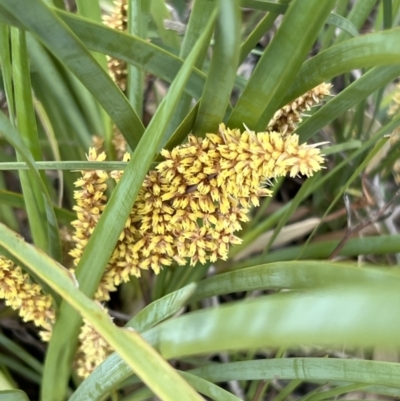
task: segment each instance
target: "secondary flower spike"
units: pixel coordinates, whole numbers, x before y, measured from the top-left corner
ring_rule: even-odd
[[[20,267],[16,265],[10,260],[4,256],[0,254],[0,298],[5,299],[5,303],[13,309],[18,310],[19,314],[25,322],[32,321],[35,325],[45,329],[39,333],[44,341],[50,338],[52,326],[55,320],[55,311],[53,307],[53,300],[51,296],[44,294],[40,286],[36,283],[32,282],[28,274],[24,273]]]
[[[302,113],[309,110],[314,106],[320,103],[326,96],[330,95],[331,84],[323,83],[310,90],[290,103],[278,110],[270,121],[267,128],[268,131],[276,131],[286,135],[293,133],[296,129],[298,124],[302,121]]]
[[[103,22],[109,27],[126,33],[128,26],[128,17],[127,19],[128,7],[127,0],[116,0],[111,15],[103,17]],[[107,56],[108,66],[110,74],[114,81],[120,88],[122,91],[126,91],[127,71],[127,62],[115,58]]]

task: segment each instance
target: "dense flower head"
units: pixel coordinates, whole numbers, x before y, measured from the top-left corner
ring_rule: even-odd
[[[251,206],[258,206],[260,197],[271,196],[270,179],[288,174],[293,177],[299,174],[310,176],[321,169],[324,160],[317,147],[299,143],[299,137],[294,134],[285,136],[278,132],[264,132],[256,133],[247,129],[243,133],[238,129],[230,129],[221,124],[217,133],[208,133],[204,139],[189,135],[187,142],[171,150],[162,150],[161,155],[165,158],[155,169],[149,172],[145,179],[101,281],[95,297],[99,301],[107,301],[110,293],[120,284],[129,280],[130,276],[140,277],[141,271],[150,269],[158,274],[162,268],[175,263],[179,265],[213,262],[227,259],[230,246],[242,242],[235,234],[249,220],[248,215]],[[117,183],[124,171],[114,171],[109,174],[101,171],[85,171],[75,184],[80,188],[76,193],[78,220],[74,222],[76,247],[71,253],[77,263],[106,203],[105,191],[107,178],[111,176]],[[104,160],[105,156],[91,149],[87,160]],[[129,160],[129,154],[123,160]]]
[[[319,104],[322,100],[324,98],[330,94],[331,84],[323,83],[310,90],[290,103],[278,110],[270,121],[267,127],[267,131],[276,131],[286,135],[293,133],[296,129],[298,124],[302,121],[302,113],[311,109],[315,105]]]
[[[24,273],[20,267],[16,265],[9,259],[0,254],[0,298],[5,299],[5,303],[13,309],[18,310],[19,314],[25,322],[32,321],[35,325],[44,329],[40,334],[43,340],[49,339],[52,325],[55,320],[55,312],[53,306],[53,300],[51,295],[44,294],[40,286],[36,283],[32,282],[28,274]]]

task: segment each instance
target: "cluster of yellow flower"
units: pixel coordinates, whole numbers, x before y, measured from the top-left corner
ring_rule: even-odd
[[[121,31],[126,32],[128,28],[128,17],[127,19],[128,7],[127,0],[114,0],[114,6],[110,15],[105,15],[103,18],[104,23],[109,27]],[[122,91],[126,91],[127,73],[127,65],[125,61],[119,60],[111,57],[107,57],[108,61],[108,66],[110,74],[116,84],[120,87]]]
[[[323,83],[319,85],[280,109],[275,113],[273,118],[270,121],[267,127],[267,131],[276,131],[286,135],[293,133],[297,129],[297,124],[302,121],[302,113],[311,109],[315,105],[320,103],[324,98],[330,94],[331,84]]]
[[[218,134],[207,134],[205,138],[189,137],[188,142],[170,151],[165,150],[161,152],[165,160],[147,175],[96,295],[96,300],[103,301],[110,299],[108,293],[132,275],[139,277],[141,269],[152,269],[157,275],[163,266],[168,266],[175,262],[180,265],[185,265],[188,257],[191,264],[213,262],[219,259],[226,260],[230,244],[238,244],[241,240],[233,234],[241,228],[241,222],[247,221],[250,205],[258,206],[260,197],[271,195],[272,191],[264,186],[267,180],[288,174],[294,176],[301,174],[308,176],[321,169],[323,159],[318,148],[305,144],[299,145],[298,135],[283,136],[276,132],[255,133],[246,129],[242,134],[239,129],[230,130],[221,123]],[[77,231],[73,238],[76,244],[71,253],[77,263],[104,206],[107,173],[103,171],[86,172],[75,184],[82,188],[74,193],[78,204],[74,208],[78,214],[78,220],[72,223]],[[104,152],[99,155],[91,148],[88,160],[105,160]],[[109,175],[118,181],[121,172],[113,172]]]
[[[28,274],[23,273],[20,267],[16,265],[10,260],[4,256],[0,254],[0,298],[5,299],[5,303],[13,309],[19,311],[19,314],[25,322],[33,321],[35,325],[43,328],[45,330],[40,332],[42,339],[45,341],[50,338],[51,330],[53,324],[55,320],[55,314],[53,306],[53,300],[51,295],[45,295],[39,285],[32,282]]]

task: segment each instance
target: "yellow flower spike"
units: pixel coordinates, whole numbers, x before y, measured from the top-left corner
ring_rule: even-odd
[[[111,354],[113,350],[111,346],[102,338],[88,321],[85,320],[79,336],[80,343],[75,360],[75,366],[77,373],[80,377],[85,378],[105,359]]]
[[[276,131],[285,136],[292,134],[296,130],[297,126],[302,120],[301,116],[303,112],[310,110],[315,105],[319,104],[325,97],[329,95],[332,85],[324,83],[322,83],[277,111],[274,116],[270,121],[267,127],[267,131]]]
[[[110,16],[105,16],[102,21],[109,27],[123,32],[127,31],[127,17],[128,7],[127,0],[116,0],[114,3],[114,8]],[[127,65],[125,61],[119,60],[108,56],[108,66],[110,74],[116,84],[120,87],[122,91],[126,91],[127,75]]]
[[[5,299],[5,303],[13,309],[18,310],[19,314],[25,322],[32,321],[37,326],[51,331],[51,327],[55,320],[55,312],[53,306],[53,300],[51,296],[43,293],[39,285],[32,282],[28,274],[23,273],[22,269],[4,256],[0,254],[0,298]]]

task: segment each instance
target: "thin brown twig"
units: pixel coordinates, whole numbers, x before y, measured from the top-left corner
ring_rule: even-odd
[[[392,198],[392,199],[374,213],[367,219],[359,224],[355,228],[348,227],[345,235],[339,243],[331,254],[328,259],[331,260],[335,258],[352,235],[357,233],[366,227],[377,222],[384,220],[390,216],[393,210],[390,209],[393,205],[396,199],[400,197],[400,188]]]

